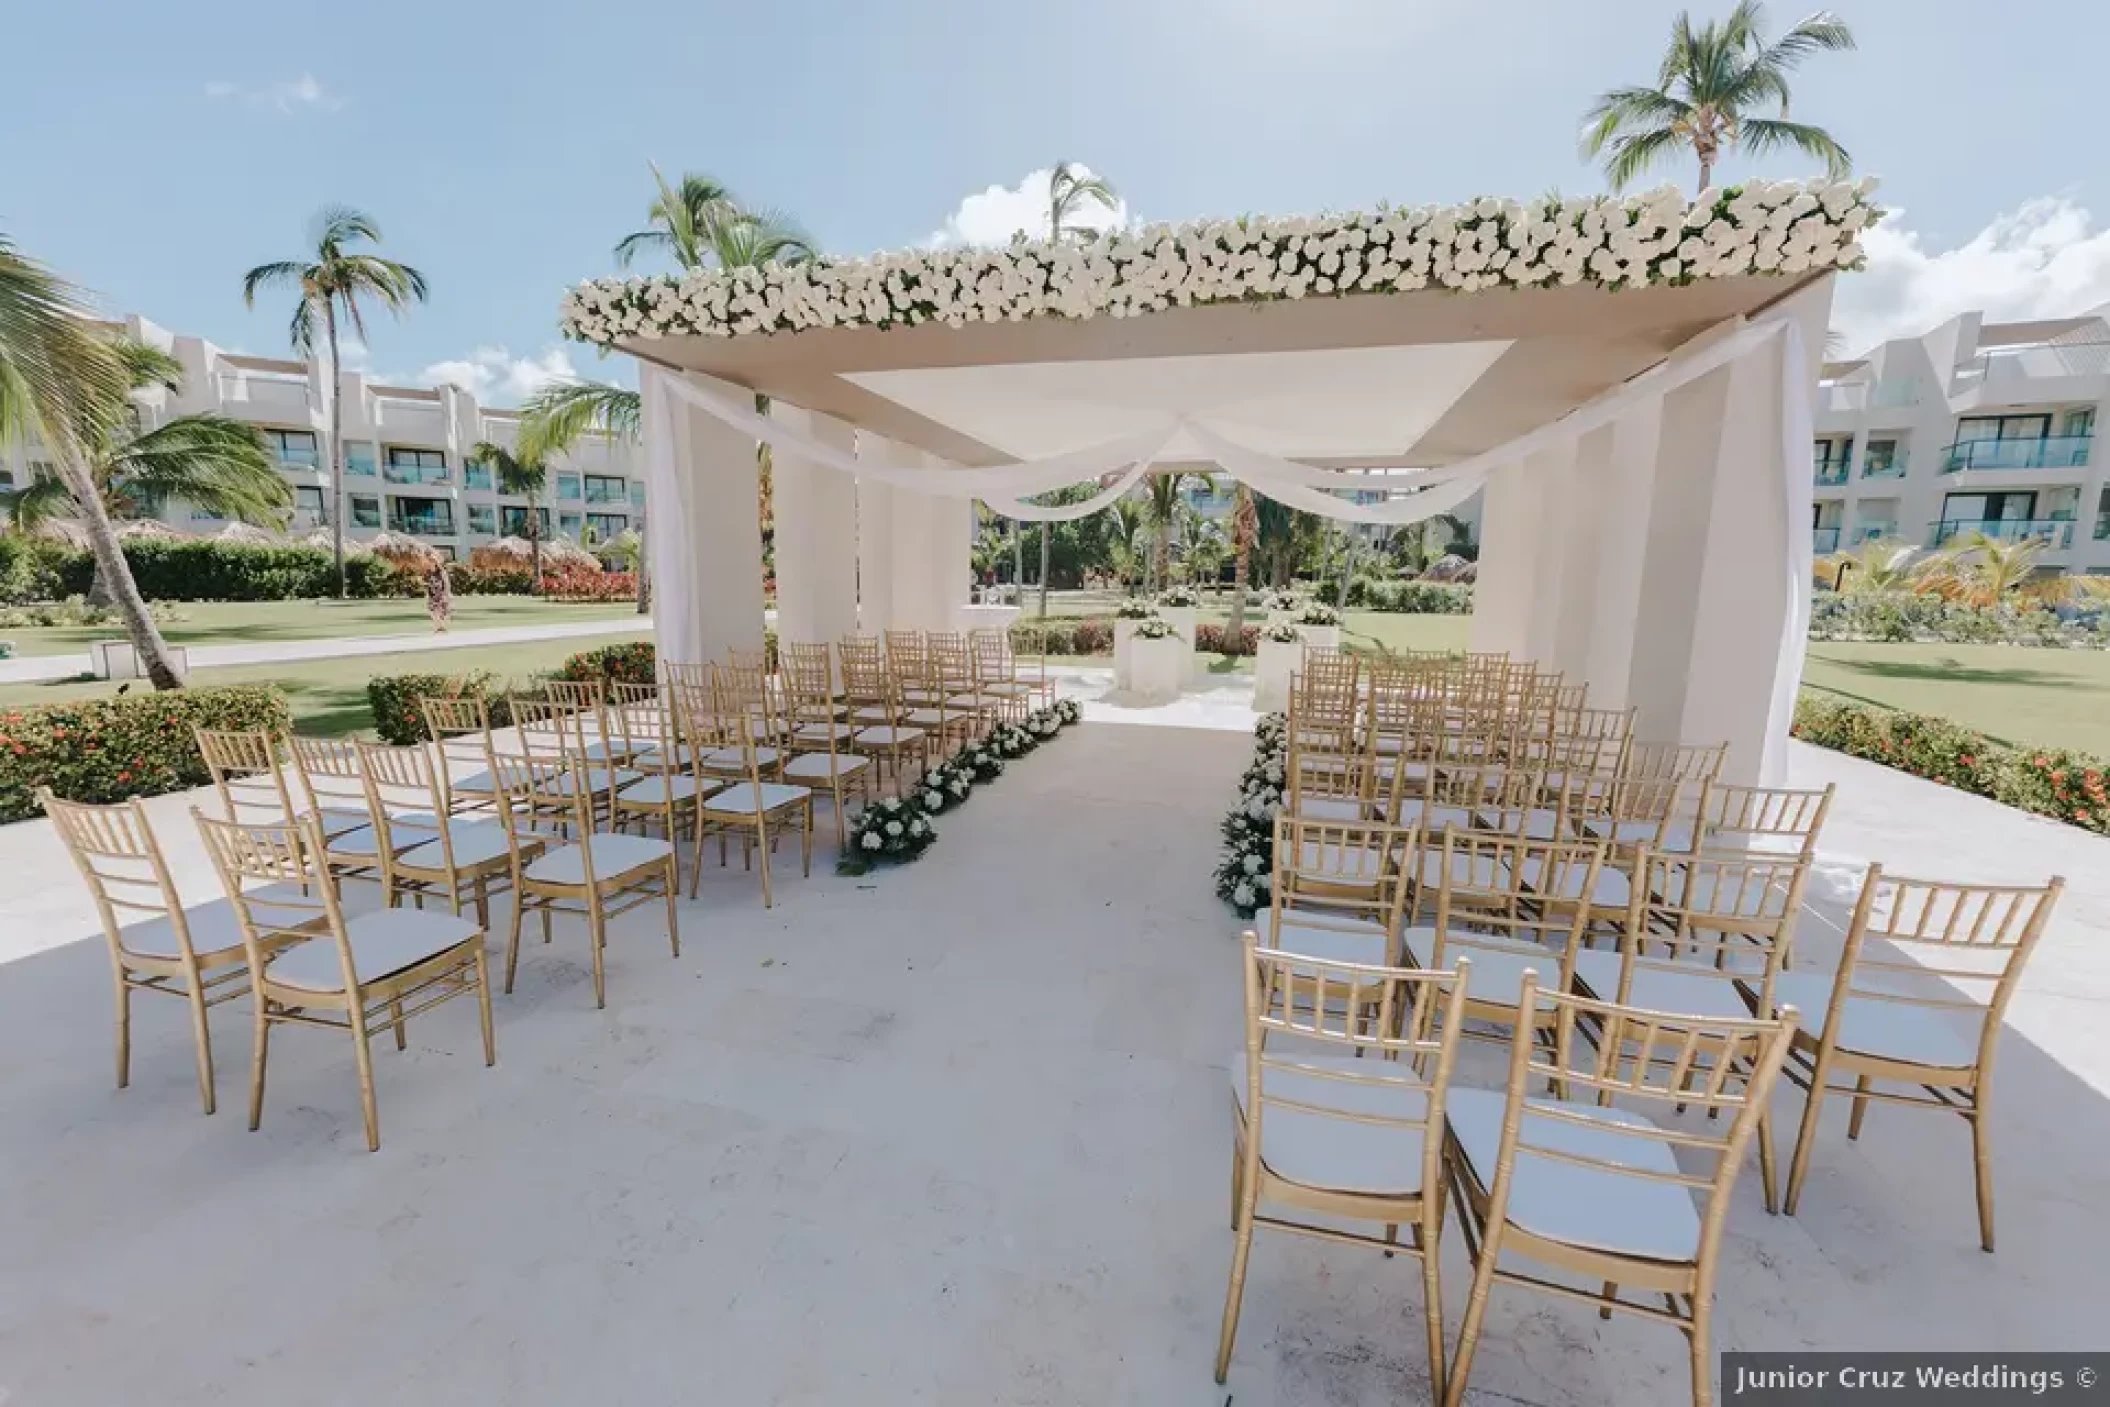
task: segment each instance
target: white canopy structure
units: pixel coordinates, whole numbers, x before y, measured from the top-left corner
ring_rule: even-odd
[[[1292,506],[1357,521],[1413,522],[1486,490],[1472,646],[1535,659],[1587,682],[1592,705],[1636,707],[1638,737],[1732,742],[1733,775],[1776,779],[1800,671],[1810,548],[1809,410],[1835,270],[1859,264],[1856,234],[1877,216],[1863,185],[1754,185],[1685,202],[1673,193],[1562,204],[1479,201],[1457,208],[1152,228],[1078,246],[913,252],[848,263],[585,284],[565,300],[567,332],[633,354],[641,364],[659,646],[669,658],[706,659],[761,644],[762,610],[755,442],[773,445],[779,630],[784,639],[830,640],[857,629],[958,627],[970,585],[971,500],[1023,519],[1094,512],[1154,467],[1212,467]],[[1368,506],[1334,495],[1338,469],[1427,465],[1417,492]],[[1088,480],[1104,486],[1090,503],[1049,510],[1024,499]]]

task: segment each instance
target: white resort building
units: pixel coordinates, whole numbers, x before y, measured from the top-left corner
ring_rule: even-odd
[[[465,559],[471,551],[501,535],[520,535],[528,508],[524,498],[499,493],[490,471],[465,462],[480,440],[512,448],[521,422],[518,412],[482,407],[473,395],[455,385],[421,388],[375,384],[358,371],[341,376],[346,444],[346,537],[356,542],[386,531],[419,537],[450,558]],[[288,530],[298,537],[329,526],[332,503],[327,447],[330,418],[326,368],[320,363],[232,354],[199,337],[177,335],[133,314],[110,329],[171,353],[183,366],[182,391],[146,390],[133,397],[147,429],[183,414],[217,413],[258,425],[293,490],[296,509]],[[590,434],[552,468],[549,492],[540,509],[544,536],[579,540],[586,531],[603,542],[644,523],[645,485],[634,446]],[[43,456],[36,444],[0,444],[0,490],[20,488],[37,472]],[[161,520],[184,532],[211,534],[226,524],[178,503],[166,506]]]
[[[1992,324],[1976,311],[1955,317],[1921,336],[1887,341],[1859,359],[1827,364],[1815,416],[1813,550],[1821,555],[1879,537],[1931,549],[1981,531],[2003,540],[2045,539],[2044,565],[2069,573],[2110,573],[2110,495],[2103,457],[2094,452],[2093,433],[2110,388],[2110,305],[2064,319]]]

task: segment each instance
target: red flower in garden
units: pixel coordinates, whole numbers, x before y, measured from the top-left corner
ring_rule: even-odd
[[[1976,760],[1974,756],[1970,754],[1963,754],[1958,759],[1961,765],[1968,767],[1975,766]]]

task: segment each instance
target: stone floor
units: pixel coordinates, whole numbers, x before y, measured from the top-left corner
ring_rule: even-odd
[[[481,1066],[472,1007],[456,1002],[412,1024],[410,1052],[377,1049],[383,1151],[364,1152],[349,1049],[329,1032],[277,1037],[263,1131],[242,1127],[248,1031],[238,1006],[216,1015],[222,1112],[199,1115],[181,1004],[140,999],[131,1090],[111,1088],[107,962],[85,902],[40,822],[0,829],[0,1399],[11,1404],[628,1404],[717,1403],[1386,1404],[1426,1400],[1420,1289],[1412,1264],[1300,1240],[1259,1242],[1229,1389],[1209,1377],[1228,1255],[1226,1065],[1239,1040],[1235,924],[1208,891],[1216,823],[1250,743],[1237,731],[1089,722],[1018,765],[951,818],[925,861],[863,878],[782,876],[768,912],[751,877],[710,867],[674,960],[645,911],[622,922],[610,950],[610,1009],[596,1012],[578,931],[525,950],[517,995],[498,998],[499,1065]],[[1797,775],[1841,782],[1811,938],[1838,912],[1859,859],[1989,878],[2068,873],[2075,890],[2017,1003],[1999,1077],[2001,1253],[1978,1251],[1962,1125],[1879,1108],[1856,1146],[1831,1117],[1799,1218],[1767,1218],[1752,1174],[1738,1188],[1717,1319],[1720,1348],[2083,1347],[2099,1343],[2110,1194],[2109,843],[1844,759],[1799,751]],[[1474,1378],[1476,1403],[1645,1404],[1686,1402],[1685,1351],[1672,1332],[1498,1290]],[[203,879],[178,796],[154,803],[189,882]],[[1446,1250],[1446,1299],[1454,1323],[1466,1282],[1455,1232]]]

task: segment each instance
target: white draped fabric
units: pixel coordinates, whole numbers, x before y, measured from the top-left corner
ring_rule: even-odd
[[[1803,385],[1804,357],[1800,334],[1789,320],[1775,318],[1742,327],[1689,354],[1671,359],[1543,426],[1459,463],[1427,471],[1366,476],[1328,470],[1251,449],[1190,418],[1173,418],[1160,427],[1107,443],[1040,459],[979,468],[919,469],[875,465],[754,410],[752,405],[671,374],[662,380],[669,392],[758,440],[827,468],[925,494],[982,500],[1002,516],[1031,521],[1071,521],[1099,511],[1123,496],[1157,461],[1206,459],[1259,492],[1291,507],[1347,522],[1399,527],[1448,511],[1472,497],[1493,469],[1578,438],[1732,361],[1759,352],[1780,332],[1785,414],[1783,441],[1792,457],[1809,438],[1810,406],[1792,389]],[[1119,474],[1083,502],[1058,506],[1026,502],[1031,495]],[[1359,504],[1337,495],[1371,488],[1397,495],[1384,503]],[[1784,480],[1808,492],[1806,465],[1784,464]],[[1806,578],[1808,561],[1789,565]]]

